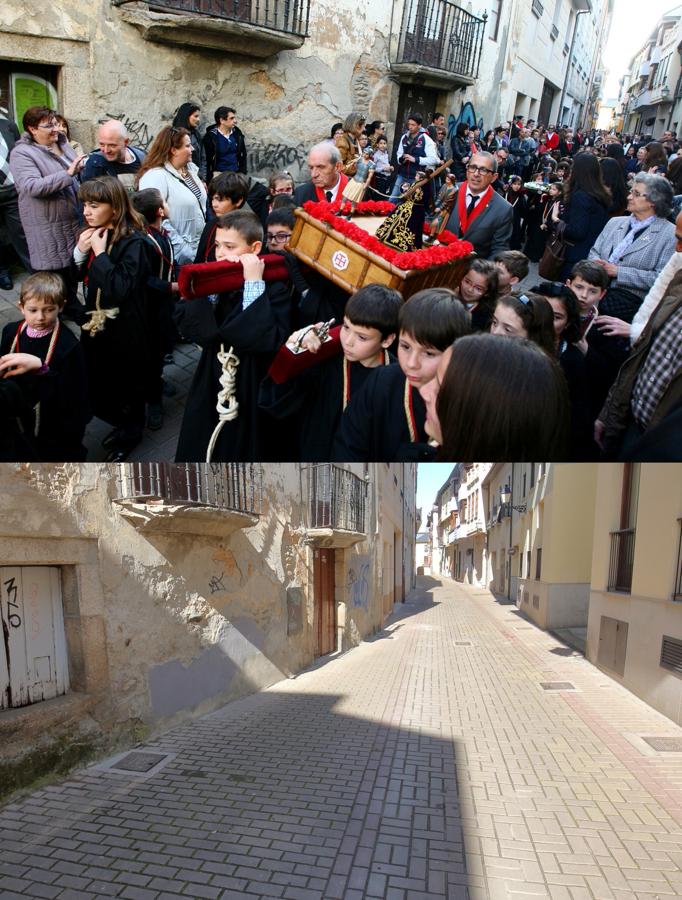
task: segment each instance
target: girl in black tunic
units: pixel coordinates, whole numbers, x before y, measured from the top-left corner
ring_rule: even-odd
[[[145,401],[154,372],[154,343],[152,339],[147,294],[147,284],[151,271],[144,223],[132,207],[126,191],[116,178],[105,177],[87,181],[79,188],[79,197],[84,205],[84,217],[88,226],[82,233],[73,254],[84,288],[88,321],[83,326],[81,341],[85,354],[90,386],[90,399],[94,414],[115,427],[103,442],[109,453],[106,461],[122,461],[141,440],[145,419]]]
[[[580,319],[578,303],[574,292],[568,287],[558,282],[543,282],[532,287],[532,292],[544,296],[552,308],[554,320],[556,354],[568,386],[570,406],[570,421],[568,457],[571,461],[583,461],[599,459],[599,449],[593,439],[594,416],[591,411],[589,375],[585,357],[575,345],[580,338]]]

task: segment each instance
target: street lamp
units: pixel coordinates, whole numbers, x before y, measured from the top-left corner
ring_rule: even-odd
[[[510,502],[512,498],[512,493],[508,484],[505,484],[504,487],[500,487],[500,499],[503,505],[508,505],[510,509],[514,509],[520,513],[526,513],[527,509],[527,505],[525,504],[515,505]]]

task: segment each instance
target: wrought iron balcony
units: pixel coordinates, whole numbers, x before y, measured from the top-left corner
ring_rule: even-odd
[[[367,482],[350,471],[338,465],[326,463],[307,466],[307,486],[308,536],[316,542],[332,547],[349,546],[364,539],[366,535],[366,510]]]
[[[467,12],[451,0],[406,0],[403,12],[401,29],[395,58],[391,64],[391,70],[404,81],[412,81],[442,87],[473,83],[478,78],[483,36],[488,14],[478,18]]]
[[[123,18],[140,29],[145,39],[159,42],[208,47],[249,56],[266,57],[285,49],[294,49],[302,46],[308,32],[310,0],[204,0],[112,0],[113,5],[119,7]]]
[[[630,593],[632,584],[635,536],[635,529],[623,529],[610,533],[611,539],[609,570],[607,587],[607,591]]]
[[[236,529],[256,525],[262,504],[262,468],[255,464],[153,463],[122,463],[119,467],[117,481],[117,501],[125,517],[141,530],[182,533],[225,534]]]

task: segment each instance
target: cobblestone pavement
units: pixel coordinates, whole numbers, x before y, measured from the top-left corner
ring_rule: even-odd
[[[533,627],[513,606],[499,604],[488,592],[426,578],[381,633],[352,651],[174,730],[138,748],[168,755],[150,775],[136,776],[107,769],[111,761],[77,771],[70,778],[8,805],[0,814],[0,896],[5,900],[24,898],[244,898],[259,897],[412,900],[435,898],[482,900],[670,898],[682,896],[682,753],[654,753],[640,736],[682,736],[682,731],[553,637]],[[544,691],[542,682],[569,682],[576,689]]]

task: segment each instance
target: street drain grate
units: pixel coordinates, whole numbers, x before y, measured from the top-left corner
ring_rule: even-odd
[[[678,752],[682,751],[682,738],[678,737],[652,736],[654,737],[642,737],[642,739],[655,750],[661,752]]]
[[[134,751],[129,753],[114,763],[109,768],[128,772],[141,773],[147,773],[169,758],[168,754],[153,753],[145,751]]]
[[[455,641],[454,644],[456,646],[472,646],[472,642],[470,641]]]
[[[552,691],[575,690],[575,686],[569,682],[562,682],[559,681],[555,682],[541,682],[540,685],[542,689],[548,691]]]

